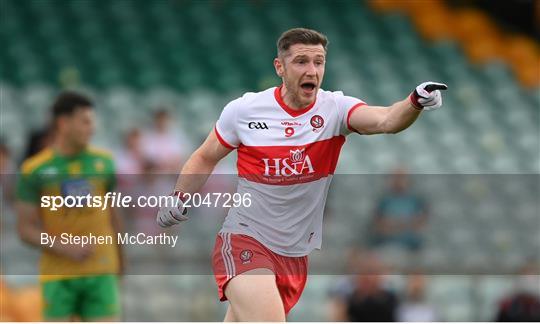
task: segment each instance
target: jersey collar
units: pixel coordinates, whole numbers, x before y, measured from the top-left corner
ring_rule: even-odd
[[[61,159],[68,160],[72,160],[80,158],[88,152],[88,147],[75,154],[71,155],[65,155],[59,152],[56,148],[52,147],[50,149],[52,150],[55,156]]]
[[[275,98],[277,102],[283,110],[293,117],[297,117],[307,112],[314,106],[316,102],[316,97],[315,99],[311,104],[304,108],[299,110],[296,110],[289,107],[284,101],[281,95],[281,90],[283,86],[283,84],[280,86],[275,88],[274,95]]]

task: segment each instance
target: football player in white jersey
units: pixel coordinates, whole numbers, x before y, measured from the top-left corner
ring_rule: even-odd
[[[324,75],[328,40],[323,34],[310,29],[296,28],[283,33],[277,43],[277,58],[273,61],[277,75],[282,78],[283,84],[258,93],[248,93],[228,104],[205,141],[192,155],[183,167],[174,191],[175,205],[160,208],[157,215],[158,225],[165,227],[181,223],[188,219],[182,197],[187,193],[195,193],[202,187],[218,162],[233,150],[238,150],[238,193],[252,195],[252,205],[231,208],[216,241],[213,257],[213,267],[220,299],[230,301],[225,321],[283,321],[302,293],[307,277],[307,256],[310,251],[321,247],[322,218],[327,192],[345,137],[352,133],[366,134],[397,133],[409,127],[423,111],[436,109],[442,106],[441,90],[446,90],[446,85],[434,82],[425,82],[417,86],[409,96],[387,107],[371,106],[359,99],[320,89]]]

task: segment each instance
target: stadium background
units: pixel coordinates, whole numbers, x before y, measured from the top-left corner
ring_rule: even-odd
[[[507,274],[515,272],[531,258],[538,260],[540,248],[540,213],[537,200],[540,168],[540,66],[538,36],[538,6],[532,1],[466,1],[267,1],[263,0],[243,1],[224,0],[206,1],[12,1],[2,0],[0,26],[1,138],[10,153],[4,175],[13,173],[23,156],[30,132],[45,126],[48,121],[48,107],[60,89],[79,89],[95,98],[99,123],[94,144],[120,152],[125,134],[131,128],[146,129],[151,123],[152,110],[159,106],[169,107],[173,124],[187,135],[188,140],[178,141],[188,152],[202,141],[227,102],[247,91],[255,91],[279,84],[272,67],[277,36],[290,27],[304,26],[322,31],[331,39],[323,89],[343,91],[373,104],[387,105],[407,95],[415,85],[425,80],[443,81],[451,88],[444,95],[444,109],[423,115],[410,130],[396,136],[349,137],[340,159],[335,184],[329,199],[329,215],[325,221],[325,241],[323,251],[312,256],[315,263],[341,256],[353,246],[361,246],[368,233],[374,203],[384,184],[384,175],[397,166],[407,166],[418,189],[428,193],[432,211],[425,230],[425,246],[416,267],[427,273],[426,300],[437,312],[439,320],[493,320],[500,300],[514,289],[516,277]],[[123,319],[156,321],[221,320],[225,307],[217,301],[211,275],[175,275],[174,269],[169,275],[131,275],[123,278]],[[24,246],[15,235],[12,201],[4,194],[2,206],[2,318],[14,320],[36,319],[40,305],[36,275],[15,275],[32,266],[37,253]],[[301,301],[293,311],[289,320],[332,320],[328,308],[331,292],[342,278],[336,273],[311,276]],[[217,225],[194,221],[188,233],[180,239],[194,253],[210,253],[211,245],[191,246],[189,236],[213,237]],[[382,257],[400,268],[411,260],[408,254],[392,249],[381,252]],[[402,295],[406,276],[395,270],[388,284]],[[503,2],[510,3],[519,23],[505,16]],[[366,181],[367,175],[380,175],[373,186],[358,186],[358,181]],[[220,170],[231,170],[235,161],[231,155]]]

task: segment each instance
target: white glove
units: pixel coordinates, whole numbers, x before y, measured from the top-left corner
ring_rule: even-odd
[[[427,111],[436,109],[442,107],[442,96],[440,90],[447,90],[448,88],[446,84],[434,82],[424,82],[416,87],[416,89],[411,93],[410,98],[412,105],[416,108],[420,110],[425,110]]]
[[[176,192],[170,196],[173,199],[168,199],[166,205],[161,207],[158,212],[156,217],[156,221],[160,227],[168,227],[179,224],[189,219],[187,216],[187,209],[180,197],[184,194],[180,192]]]

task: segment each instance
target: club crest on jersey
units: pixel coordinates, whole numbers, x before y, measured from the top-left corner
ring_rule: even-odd
[[[250,263],[253,256],[253,252],[250,250],[242,250],[240,254],[240,258],[243,264]]]
[[[310,174],[314,173],[313,165],[309,156],[305,152],[305,148],[301,148],[303,149],[289,150],[290,155],[286,158],[272,158],[274,159],[264,158],[262,159],[264,163],[265,168],[264,176],[282,176],[287,177],[300,175],[305,174]]]
[[[320,132],[322,128],[324,125],[324,118],[319,115],[315,115],[311,117],[310,123],[313,128],[312,130],[315,132]]]

